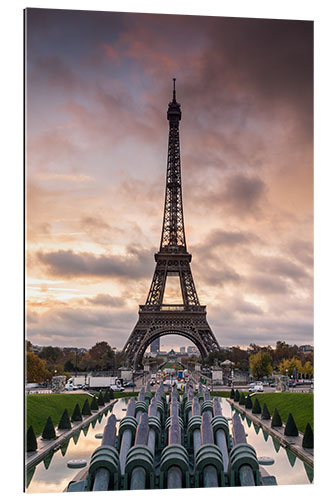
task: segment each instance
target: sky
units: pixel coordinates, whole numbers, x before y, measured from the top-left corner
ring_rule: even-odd
[[[138,318],[138,305],[145,303],[154,270],[154,254],[159,248],[163,214],[168,135],[167,106],[172,96],[172,78],[177,77],[177,98],[182,108],[180,132],[184,214],[187,246],[192,256],[192,272],[201,304],[207,305],[207,318],[220,346],[274,345],[279,340],[299,345],[313,342],[313,24],[309,21],[296,21],[35,9],[28,9],[26,59],[26,260],[27,338],[37,345],[90,347],[102,339],[118,349],[123,347]],[[164,348],[188,345],[181,337],[163,337]]]

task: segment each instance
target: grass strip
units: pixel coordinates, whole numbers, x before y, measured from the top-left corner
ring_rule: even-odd
[[[80,408],[83,406],[85,399],[91,399],[91,397],[86,394],[31,394],[26,396],[26,419],[27,429],[31,424],[36,436],[42,433],[48,417],[51,416],[53,422],[55,427],[57,426],[65,409],[67,408],[69,414],[72,414],[76,404],[79,404]]]

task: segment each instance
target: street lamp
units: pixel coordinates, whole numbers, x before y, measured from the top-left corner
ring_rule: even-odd
[[[115,355],[116,347],[112,347],[111,349],[112,349],[114,355],[113,356],[113,377],[115,377],[115,364],[116,366],[115,359],[116,356]]]
[[[75,348],[75,378],[77,375],[77,360],[78,352],[78,348]]]

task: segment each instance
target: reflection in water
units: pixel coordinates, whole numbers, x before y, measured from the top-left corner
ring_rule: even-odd
[[[49,453],[44,459],[43,462],[46,470],[48,469],[51,463],[54,453],[55,452],[53,452]]]
[[[98,418],[98,423],[101,423],[102,420],[104,415],[102,413]]]
[[[296,456],[288,447],[286,448],[285,448],[288,459],[291,466],[294,467],[294,465],[296,460]]]
[[[308,465],[308,464],[304,462],[304,468],[306,472],[308,478],[311,484],[313,482],[314,474],[314,469]]]
[[[89,424],[82,429],[82,430],[85,436],[87,435],[89,428],[90,424]]]
[[[280,444],[279,440],[273,437],[272,438],[274,447],[276,452],[278,453],[280,448]]]
[[[286,452],[277,439],[272,437],[268,432],[258,425],[252,423],[247,430],[247,442],[254,447],[258,456],[274,457],[275,463],[269,466],[265,466],[266,472],[276,477],[278,485],[309,484],[313,479],[313,468],[306,464],[291,451],[286,449]],[[222,412],[225,417],[232,415],[232,408],[223,398],[221,404],[222,408]],[[232,431],[232,422],[230,422],[230,431]],[[266,434],[268,435],[266,440]]]
[[[79,439],[80,435],[81,429],[80,429],[74,433],[72,437],[75,444],[76,445]]]
[[[267,442],[269,435],[269,433],[264,429],[262,429],[263,434],[265,442],[266,440]]]
[[[50,463],[47,472],[43,461],[26,473],[29,478],[26,482],[26,491],[29,493],[37,493],[60,492],[64,491],[68,484],[76,476],[77,470],[67,468],[67,463],[69,460],[84,459],[89,463],[92,454],[98,445],[94,436],[97,433],[102,433],[107,420],[105,416],[100,423],[95,419],[93,426],[88,425],[78,437],[77,445],[72,437],[61,446],[51,457],[53,463]],[[124,413],[122,412],[122,408],[128,406],[120,401],[115,404],[113,412],[118,419],[124,417]]]
[[[92,428],[95,428],[97,421],[97,419],[94,419],[92,422]]]
[[[248,427],[250,427],[252,423],[251,419],[247,416],[246,415],[246,420]]]
[[[70,439],[69,439],[63,443],[60,448],[61,450],[62,457],[63,456],[65,456],[67,451]]]
[[[60,450],[51,455],[47,469],[42,462],[27,472],[27,492],[31,493],[52,492],[62,492],[78,472],[67,467],[67,461],[75,459],[84,459],[89,463],[92,454],[98,446],[94,434],[103,432],[108,417],[104,417],[100,423],[95,419],[94,424],[86,428],[81,434],[76,445],[72,438],[62,445]],[[292,468],[289,458],[277,440],[269,435],[266,441],[263,432],[256,433],[253,425],[246,420],[249,428],[245,431],[248,433],[247,442],[255,448],[258,456],[274,457],[275,462],[272,466],[264,466],[268,473],[276,477],[278,485],[295,484],[308,484],[313,481],[313,469],[294,456],[294,464]],[[114,407],[113,412],[118,420],[125,416],[122,410],[127,408],[128,401],[126,397],[126,401],[120,399]],[[222,400],[222,414],[229,419],[233,413],[228,401]],[[232,424],[230,420],[229,425],[232,431]],[[117,422],[117,429],[120,423]]]
[[[36,468],[37,467],[33,467],[27,471],[26,478],[26,487],[28,488],[32,478],[35,472]]]

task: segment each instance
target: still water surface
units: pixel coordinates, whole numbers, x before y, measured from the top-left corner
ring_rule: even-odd
[[[103,432],[109,413],[97,419],[85,429],[73,436],[58,450],[46,458],[27,473],[27,493],[36,493],[62,492],[79,471],[78,469],[71,469],[67,468],[67,461],[75,459],[85,459],[89,465],[91,454],[101,444],[101,440],[95,438],[95,434]],[[243,423],[247,437],[247,441],[256,449],[258,457],[263,456],[273,457],[275,461],[274,465],[265,467],[268,473],[275,476],[279,485],[286,485],[309,484],[313,479],[313,469],[305,464],[291,452],[283,448],[269,435],[260,428],[254,426],[251,421],[244,419]],[[125,416],[125,410],[129,400],[126,398],[118,400],[112,411],[119,420]],[[233,412],[228,402],[221,398],[222,412],[225,417],[232,417]]]

